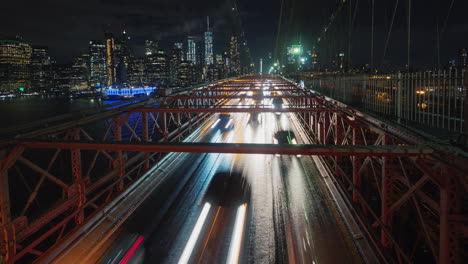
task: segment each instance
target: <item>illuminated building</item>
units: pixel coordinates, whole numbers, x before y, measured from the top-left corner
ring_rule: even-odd
[[[126,30],[123,30],[122,35],[115,41],[114,60],[116,71],[116,84],[120,87],[124,87],[128,85],[128,73],[129,61],[133,54],[128,42],[130,38],[127,34]]]
[[[52,72],[52,82],[51,91],[56,92],[60,92],[67,91],[71,90],[73,74],[73,65],[71,64],[52,64],[52,68],[51,66]]]
[[[303,49],[302,45],[292,45],[288,47],[287,52],[288,64],[292,65],[293,64],[298,64],[301,57],[303,57]]]
[[[191,62],[194,66],[195,65],[197,64],[196,47],[196,41],[195,37],[189,36],[187,40],[187,60]]]
[[[155,54],[153,54],[146,57],[146,65],[145,70],[146,68],[147,81],[146,85],[153,86],[163,87],[168,85],[169,73],[169,65],[167,55],[161,49]]]
[[[48,54],[48,48],[45,46],[32,46],[31,70],[31,78],[32,76],[31,83],[32,89],[38,91],[43,91],[47,89],[50,81],[50,62],[51,64],[50,58]]]
[[[222,54],[217,54],[216,57],[216,67],[218,71],[218,78],[220,79],[227,78],[228,71],[227,68],[226,60],[223,56]]]
[[[188,60],[183,60],[185,61],[181,61],[179,69],[178,74],[179,85],[182,87],[187,87],[192,85],[193,77],[193,66],[192,62]]]
[[[178,86],[179,84],[179,69],[182,59],[183,52],[181,49],[181,45],[177,45],[182,43],[175,43],[173,48],[172,51],[170,63],[170,82],[172,86]]]
[[[88,89],[88,80],[87,59],[87,55],[84,55],[80,57],[76,57],[72,66],[71,65],[70,85],[70,89],[73,90],[83,90]]]
[[[89,44],[89,83],[92,88],[100,88],[104,86],[107,82],[107,74],[106,59],[105,50],[106,46],[100,42],[94,41],[90,41]]]
[[[155,54],[158,52],[158,45],[156,41],[152,40],[146,40],[145,43],[145,55],[148,56]]]
[[[106,59],[107,85],[109,86],[113,86],[116,82],[116,68],[114,55],[115,45],[115,41],[112,33],[106,32],[105,35],[105,39],[106,43],[105,48]]]
[[[178,42],[174,43],[174,48],[176,48],[180,50],[180,56],[181,60],[184,60],[183,44],[182,42],[181,42]]]
[[[138,87],[144,86],[147,82],[146,67],[146,59],[144,58],[136,58],[132,57],[129,59],[128,68],[128,82],[129,86]]]
[[[318,67],[318,53],[315,51],[313,51],[311,55],[311,58],[312,70],[316,70]]]
[[[343,53],[339,53],[334,57],[332,61],[332,65],[335,70],[342,70],[344,68],[345,62],[345,54]]]
[[[240,75],[241,71],[240,55],[240,51],[239,47],[238,38],[237,36],[231,36],[230,43],[229,63],[230,62],[229,68],[230,76],[236,76]]]
[[[213,64],[212,64],[208,66],[207,71],[207,81],[212,82],[213,82],[219,79],[219,72],[217,67]]]
[[[30,70],[32,53],[32,48],[29,43],[17,40],[0,40],[0,90],[5,91],[23,91],[31,89],[31,74]]]
[[[205,65],[206,67],[214,63],[213,54],[213,35],[211,31],[210,32],[209,17],[207,17],[207,30],[204,35],[205,45],[205,53],[204,51],[205,59]]]
[[[457,68],[459,69],[463,69],[468,67],[468,49],[462,48],[464,49],[459,49],[458,51],[457,64]]]

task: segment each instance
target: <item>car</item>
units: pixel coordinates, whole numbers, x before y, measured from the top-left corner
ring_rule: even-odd
[[[240,102],[242,102],[246,100],[247,94],[245,92],[241,92],[240,95],[241,99],[240,97]]]
[[[272,100],[272,104],[275,109],[282,109],[283,107],[283,100],[280,98],[275,98]],[[279,112],[275,113],[278,115],[281,113]]]
[[[250,195],[250,185],[247,180],[240,171],[234,171],[221,172],[217,172],[212,178],[203,198],[204,202],[209,202],[214,205],[223,206],[232,206],[237,207],[242,204],[249,203]]]
[[[223,113],[219,115],[217,120],[215,121],[211,127],[212,128],[218,128],[223,131],[225,131],[233,129],[234,125],[234,122],[230,114],[228,113]]]
[[[297,140],[295,135],[293,131],[287,130],[280,130],[275,133],[273,137],[273,140],[275,144],[297,144]],[[300,157],[302,155],[297,155],[297,157]],[[281,156],[277,154],[276,156]]]

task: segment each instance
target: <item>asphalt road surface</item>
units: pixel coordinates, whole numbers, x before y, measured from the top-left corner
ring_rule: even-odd
[[[119,232],[114,235],[107,254],[100,258],[100,263],[316,263],[361,263],[360,259],[321,181],[311,157],[262,155],[174,153],[169,155],[166,166],[158,174],[165,178],[158,187],[126,222]],[[293,131],[298,144],[305,143],[294,125],[290,114],[265,113],[254,116],[243,113],[232,113],[232,121],[225,130],[227,123],[223,120],[217,123],[218,117],[214,116],[207,124],[197,130],[187,141],[200,142],[239,143],[273,143],[276,131]],[[229,104],[249,107],[254,101],[249,100],[233,100]],[[266,106],[272,101],[263,101]]]

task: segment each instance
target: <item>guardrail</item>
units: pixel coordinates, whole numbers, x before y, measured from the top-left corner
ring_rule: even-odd
[[[361,74],[351,75],[333,75],[317,74],[310,81],[306,81],[307,87],[329,97],[357,108],[375,113],[382,117],[395,120],[403,124],[425,128],[434,128],[457,133],[466,133],[465,114],[466,103],[468,102],[466,88],[463,83],[466,70],[439,70],[423,72],[376,75],[370,76]]]

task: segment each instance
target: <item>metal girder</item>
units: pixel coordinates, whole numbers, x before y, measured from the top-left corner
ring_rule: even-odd
[[[225,108],[218,107],[216,108],[138,108],[131,110],[131,112],[152,113],[253,113],[251,112],[260,113],[264,112],[267,113],[274,113],[278,112],[282,113],[295,112],[303,113],[301,112],[337,112],[342,111],[347,109],[345,108],[326,108],[322,107],[314,108],[278,108],[280,109],[272,108],[253,107],[249,108],[247,107],[239,108],[235,108],[231,107]]]
[[[255,95],[250,96],[230,95],[219,95],[209,96],[189,95],[175,95],[177,96],[172,96],[168,98],[175,99],[212,99],[216,100],[225,99],[239,99],[243,98],[256,99],[260,98],[265,99],[283,98],[284,99],[303,99],[307,98],[309,99],[313,99],[317,97],[316,95],[259,95],[255,96]]]
[[[425,146],[373,146],[317,145],[310,145],[306,144],[292,145],[260,144],[213,143],[188,143],[184,142],[176,143],[115,143],[109,142],[93,143],[66,141],[24,141],[18,144],[20,144],[27,148],[54,149],[106,150],[119,151],[163,152],[213,153],[261,154],[303,155],[344,156],[408,156],[434,153],[434,150]]]
[[[226,89],[226,88],[213,89],[209,89],[193,90],[194,93],[199,92],[204,92],[202,93],[209,92],[243,92],[254,91],[250,88],[246,87],[245,89],[234,89],[230,88]],[[262,91],[271,92],[273,91],[278,92],[306,92],[306,90],[302,89],[287,88],[285,89],[270,89],[264,90]]]

